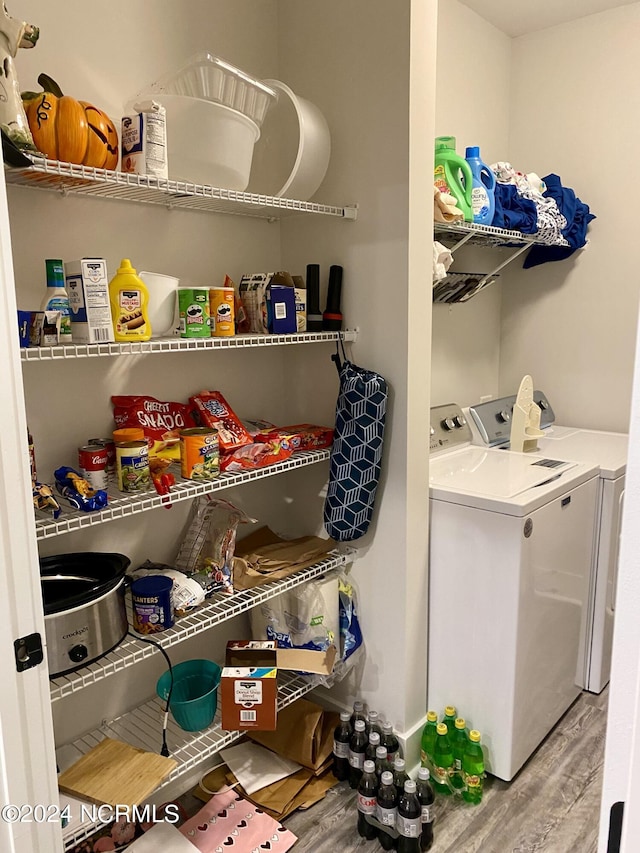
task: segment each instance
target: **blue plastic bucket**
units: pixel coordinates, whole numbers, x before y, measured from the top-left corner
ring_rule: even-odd
[[[221,675],[221,667],[214,662],[204,659],[188,660],[173,667],[173,689],[170,702],[170,710],[175,721],[183,730],[193,732],[200,731],[209,727],[213,722],[217,707],[217,692]],[[166,701],[171,685],[171,673],[167,670],[159,679],[156,686],[157,695]]]

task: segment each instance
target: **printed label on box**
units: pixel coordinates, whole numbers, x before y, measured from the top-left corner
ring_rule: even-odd
[[[234,699],[235,703],[246,707],[250,707],[257,704],[262,704],[263,699],[262,688],[262,682],[258,680],[251,681],[247,680],[237,680],[234,685]]]

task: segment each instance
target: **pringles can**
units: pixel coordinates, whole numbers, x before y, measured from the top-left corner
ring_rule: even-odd
[[[185,338],[207,338],[211,337],[210,314],[210,304],[208,288],[179,288],[178,293],[180,337]]]
[[[180,442],[181,474],[183,478],[199,481],[211,480],[219,476],[220,471],[219,462],[219,452],[218,431],[210,428],[188,428],[180,431]]]
[[[233,288],[215,287],[209,290],[210,298],[211,336],[233,336],[235,333],[235,313],[234,309],[235,297],[235,292]]]

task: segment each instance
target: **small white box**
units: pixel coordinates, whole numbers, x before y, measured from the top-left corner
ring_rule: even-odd
[[[73,343],[106,343],[115,341],[109,298],[108,280],[106,260],[101,258],[84,258],[84,259],[64,263],[65,281],[70,306]]]
[[[133,105],[135,114],[122,117],[121,128],[121,168],[123,172],[149,176],[161,179],[168,179],[166,113],[165,108],[157,102],[153,101]]]

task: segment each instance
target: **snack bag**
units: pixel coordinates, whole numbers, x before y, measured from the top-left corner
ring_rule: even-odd
[[[235,473],[269,466],[286,460],[293,454],[294,448],[287,439],[264,442],[255,442],[250,445],[246,445],[226,454],[221,458],[220,465],[222,471]]]
[[[151,396],[112,396],[111,400],[114,407],[114,418],[117,428],[142,427],[149,444],[149,458],[162,460],[167,464],[174,461],[180,462],[180,430],[197,426],[187,405],[179,402],[162,402]]]
[[[199,422],[199,426],[217,429],[220,449],[224,453],[252,443],[253,439],[226,401],[222,394],[216,391],[201,391],[198,395],[192,396],[190,402],[193,408],[193,415]]]
[[[314,425],[305,423],[288,426],[261,429],[255,437],[255,441],[287,439],[292,446],[294,451],[303,450],[317,450],[326,448],[331,446],[333,439],[333,428]]]

